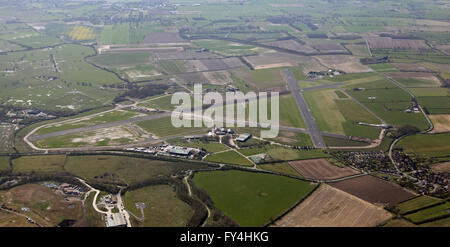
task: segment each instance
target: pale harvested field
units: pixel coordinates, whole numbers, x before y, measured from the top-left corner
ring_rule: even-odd
[[[321,56],[315,56],[322,64],[328,67],[348,73],[354,73],[369,72],[373,71],[372,69],[366,66],[361,64],[358,58],[352,56],[344,55],[325,55]]]
[[[384,222],[392,217],[390,213],[383,209],[360,199],[354,196],[325,184],[322,184],[320,188],[299,205],[275,223],[275,226],[284,227],[364,227],[375,226]]]
[[[432,169],[436,171],[450,173],[450,162],[443,162],[445,163],[440,163],[432,166]]]
[[[308,53],[312,53],[317,52],[316,50],[311,47],[307,45],[303,45],[299,43],[294,40],[281,40],[283,41],[278,41],[263,43],[266,45],[277,47],[281,48],[295,51],[299,52]]]
[[[422,50],[431,49],[424,42],[423,40],[398,39],[393,39],[389,37],[371,37],[366,39],[368,41],[371,48],[372,49],[405,49]]]
[[[438,115],[429,115],[430,120],[433,122],[434,128],[431,132],[432,133],[436,133],[449,132],[450,130],[450,114],[440,114]]]
[[[327,180],[340,178],[345,177],[352,175],[359,174],[359,172],[349,167],[342,168],[334,165],[329,162],[325,159],[313,159],[309,160],[305,160],[293,161],[289,162],[290,166],[292,167],[306,178],[315,179],[322,179]]]
[[[298,64],[304,61],[308,61],[309,58],[302,56],[288,54],[284,53],[274,52],[270,52],[262,54],[255,56],[248,56],[243,58],[250,64],[251,64],[254,69],[261,69],[281,67],[287,67],[298,66]]]

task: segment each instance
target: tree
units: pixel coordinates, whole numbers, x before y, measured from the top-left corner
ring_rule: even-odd
[[[408,125],[403,125],[397,129],[397,136],[410,135],[415,134],[420,132],[420,131],[416,126]]]

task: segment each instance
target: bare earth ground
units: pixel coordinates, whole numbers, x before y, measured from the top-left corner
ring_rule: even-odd
[[[292,167],[306,178],[317,179],[335,179],[345,177],[356,174],[359,174],[359,172],[349,167],[341,168],[334,165],[329,162],[325,159],[313,159],[311,160],[304,160],[294,161],[288,162]]]
[[[365,176],[354,178],[332,183],[330,185],[360,198],[366,201],[376,204],[383,205],[383,206],[387,205],[391,206],[412,198],[416,196],[414,193],[407,190],[396,184],[391,183],[374,177],[369,175]]]
[[[432,166],[432,168],[433,170],[443,172],[450,173],[450,162],[446,162],[438,164]]]
[[[394,48],[403,49],[410,49],[417,50],[430,49],[424,42],[423,40],[398,39],[393,39],[389,37],[371,37],[366,39],[369,42],[371,49],[396,49]]]
[[[360,63],[358,58],[352,56],[344,55],[324,55],[322,56],[315,56],[322,64],[328,67],[348,73],[353,73],[370,72],[373,70],[368,67]]]
[[[450,114],[441,114],[437,115],[429,115],[430,120],[433,122],[434,128],[430,133],[436,133],[449,132],[450,130]]]
[[[255,56],[248,56],[243,58],[255,68],[253,69],[261,69],[281,67],[286,67],[297,66],[300,62],[309,60],[309,58],[302,56],[288,54],[284,53],[274,52],[265,53]]]
[[[275,223],[275,226],[286,227],[296,227],[300,226],[309,227],[313,226],[322,227],[362,227],[375,226],[391,218],[391,214],[385,210],[360,199],[352,195],[323,183],[320,188],[299,205]]]

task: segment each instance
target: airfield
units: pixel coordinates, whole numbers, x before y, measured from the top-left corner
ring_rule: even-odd
[[[80,2],[74,0],[55,5],[43,1],[32,8],[23,3],[0,7],[0,132],[3,138],[0,142],[0,226],[97,226],[159,227],[170,226],[208,227],[215,226],[354,226],[358,227],[397,226],[449,226],[450,96],[449,33],[448,12],[449,2],[429,3],[424,10],[422,0],[407,5],[388,0],[384,7],[371,2],[286,1],[275,4],[268,1],[215,1],[199,5],[194,1],[168,1],[164,4],[121,1],[106,4],[102,2]],[[175,128],[170,118],[176,106],[170,102],[176,92],[186,92],[193,98],[194,83],[202,83],[203,93],[213,92],[223,95],[232,92],[280,92],[279,135],[273,138],[262,138],[263,126],[247,127],[251,122],[246,112],[245,126]],[[42,16],[34,9],[52,9]]]

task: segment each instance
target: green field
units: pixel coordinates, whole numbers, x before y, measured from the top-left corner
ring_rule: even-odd
[[[367,66],[374,70],[378,72],[390,72],[397,71],[397,70],[392,64],[388,63],[382,63],[378,64],[372,64]]]
[[[36,173],[55,173],[62,172],[66,158],[65,155],[45,155],[41,156],[25,156],[12,160],[13,173],[23,174]]]
[[[439,96],[429,97],[431,96],[425,97],[418,97],[417,99],[420,104],[424,109],[424,110],[430,114],[450,114],[450,96],[446,95],[448,96]]]
[[[450,217],[448,217],[443,219],[430,222],[422,224],[419,226],[430,227],[449,227],[450,225]]]
[[[352,100],[342,100],[336,93],[334,89],[331,90],[326,90],[310,91],[305,93],[305,99],[311,108],[312,113],[320,130],[325,132],[341,134],[351,136],[355,136],[366,137],[374,139],[378,137],[380,131],[375,128],[356,124],[356,122],[361,122],[374,124],[378,124],[381,122],[356,102]]]
[[[259,51],[264,51],[264,49],[257,48],[253,46],[240,44],[226,41],[218,40],[195,40],[192,42],[200,47],[204,48],[216,53],[226,56],[242,56],[253,55],[258,54]]]
[[[280,116],[280,124],[284,126],[288,126],[300,128],[305,128],[305,124],[303,120],[297,105],[295,99],[292,94],[290,94],[286,96],[282,96],[279,98]],[[270,107],[269,105],[268,110]]]
[[[274,175],[255,173],[236,171],[218,171],[216,172],[205,172],[199,173],[194,176],[194,183],[202,189],[206,190],[212,199],[216,207],[242,226],[263,226],[292,206],[312,190],[315,186],[307,182]]]
[[[281,162],[283,163],[277,163],[258,165],[257,167],[262,169],[265,170],[274,172],[282,174],[294,176],[298,177],[302,177],[301,174],[300,174],[295,170],[286,162]]]
[[[163,137],[174,136],[194,134],[207,133],[207,128],[200,127],[198,128],[191,127],[193,128],[184,127],[178,128],[174,127],[171,123],[171,117],[162,118],[140,122],[136,124],[148,132],[153,134],[159,137]]]
[[[412,211],[414,211],[422,208],[427,207],[440,202],[443,200],[427,196],[421,196],[416,198],[415,198],[399,204],[395,206],[399,211],[400,214],[406,214]]]
[[[440,97],[444,97],[449,96],[449,90],[446,88],[409,88],[410,91],[417,97],[431,97],[435,96]],[[435,100],[441,102],[443,101],[441,100]]]
[[[144,23],[139,24],[131,23],[119,23],[117,24],[104,26],[99,39],[99,43],[104,44],[137,44],[142,42],[146,36],[153,32],[158,31],[155,26],[150,24]]]
[[[146,208],[143,210],[144,216],[144,220],[142,221],[136,220],[135,216],[130,216],[130,218],[134,227],[181,227],[186,225],[193,213],[191,207],[177,197],[174,187],[166,185],[157,185],[153,186],[149,186],[131,191],[127,191],[125,195],[122,197],[124,202],[125,208],[137,217],[141,218],[142,216],[141,210],[136,207],[136,203],[145,203]]]
[[[373,53],[374,56],[379,57],[389,56],[392,62],[423,62],[423,61],[435,63],[441,63],[446,64],[450,63],[446,54],[434,51],[427,50],[429,51],[402,50],[397,51],[393,50],[379,49],[381,50],[374,50]]]
[[[406,87],[410,87],[414,88],[415,87],[419,88],[434,87],[439,87],[440,85],[441,84],[435,81],[417,78],[396,78],[395,80],[397,81]]]
[[[390,82],[383,80],[379,81],[375,81],[353,84],[345,86],[346,92],[354,97],[366,106],[378,116],[386,122],[395,126],[399,126],[408,124],[413,125],[422,130],[428,129],[428,124],[425,118],[422,114],[408,113],[404,112],[411,103],[411,96]],[[362,91],[354,90],[354,88],[365,88]],[[375,97],[375,99],[369,99],[369,97]]]
[[[0,173],[3,172],[5,172],[11,170],[11,168],[9,162],[10,158],[7,156],[0,156]]]
[[[67,44],[48,49],[25,51],[21,51],[7,54],[0,57],[0,71],[10,71],[7,73],[0,73],[0,87],[5,90],[0,90],[0,103],[10,106],[17,107],[24,107],[55,111],[68,112],[78,111],[101,107],[111,103],[114,98],[119,92],[107,89],[100,89],[101,86],[107,86],[122,82],[113,74],[99,69],[85,62],[82,58],[94,54],[94,50],[90,47],[71,44]]]
[[[402,147],[406,153],[423,155],[429,157],[441,157],[450,155],[450,133],[444,133],[442,134],[422,134],[410,136],[402,139],[397,145],[397,147]]]
[[[405,215],[404,217],[410,220],[415,223],[421,223],[424,221],[431,220],[437,218],[446,216],[450,216],[450,202],[447,202],[433,207],[422,210],[415,213]]]
[[[130,52],[131,53],[111,53],[101,54],[97,56],[90,58],[90,62],[91,61],[100,66],[105,67],[111,68],[123,66],[135,66],[140,64],[144,64],[149,62],[151,57],[152,57],[150,53],[137,53],[139,52],[134,53]]]
[[[178,163],[163,161],[122,156],[96,155],[91,156],[69,156],[65,166],[65,170],[83,179],[100,179],[101,181],[112,182],[123,182],[129,184],[141,182],[151,178],[171,176],[170,175],[182,170],[189,169],[197,169],[204,166],[182,163]]]
[[[205,161],[210,162],[221,163],[238,165],[245,166],[253,166],[252,162],[247,159],[233,150],[232,150],[224,152],[210,155],[205,158]]]
[[[169,95],[165,96],[161,96],[157,98],[151,100],[147,102],[138,105],[141,106],[146,107],[154,109],[172,111],[170,110],[174,110],[176,105],[174,105],[171,103],[172,97],[172,95]]]

